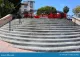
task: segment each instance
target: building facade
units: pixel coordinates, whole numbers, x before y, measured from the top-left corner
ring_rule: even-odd
[[[23,1],[20,9],[21,13],[25,12],[23,11],[28,11],[29,13],[30,10],[34,10],[34,2],[36,1],[32,0],[25,0],[27,1]]]

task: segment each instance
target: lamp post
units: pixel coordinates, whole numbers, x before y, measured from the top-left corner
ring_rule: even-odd
[[[11,31],[11,21],[9,21],[9,31]]]

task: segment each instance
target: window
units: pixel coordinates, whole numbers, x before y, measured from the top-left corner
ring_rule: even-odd
[[[33,2],[30,2],[30,7],[33,8]]]
[[[24,13],[26,10],[27,9],[24,9]]]
[[[27,5],[24,5],[24,8],[27,8]]]

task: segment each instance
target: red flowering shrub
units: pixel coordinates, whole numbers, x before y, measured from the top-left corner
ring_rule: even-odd
[[[61,18],[61,14],[59,12],[57,15],[57,18]]]
[[[34,16],[34,18],[40,18],[40,16]]]
[[[64,18],[68,17],[67,16],[66,12],[65,14],[64,12]]]

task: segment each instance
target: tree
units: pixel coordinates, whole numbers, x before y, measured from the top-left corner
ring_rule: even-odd
[[[7,0],[12,3],[13,3],[15,8],[12,13],[13,14],[17,13],[18,12],[20,7],[21,7],[21,1],[23,0]]]
[[[80,6],[78,6],[74,8],[73,11],[74,14],[80,13]]]
[[[0,0],[0,18],[10,13],[12,14],[16,14],[19,10],[19,9],[21,6],[21,1],[23,0]],[[3,13],[4,13],[4,14],[3,15]]]
[[[14,4],[16,4],[22,1],[23,0],[7,0]]]
[[[37,10],[37,15],[44,14],[56,13],[57,11],[55,7],[49,6],[44,6],[46,7],[42,7]]]
[[[2,17],[10,13],[11,13],[12,9],[13,7],[14,9],[14,5],[7,0],[0,0],[0,17]],[[3,15],[3,13],[4,13],[4,14]]]
[[[64,14],[65,13],[68,13],[69,11],[69,7],[65,6],[63,9]]]

